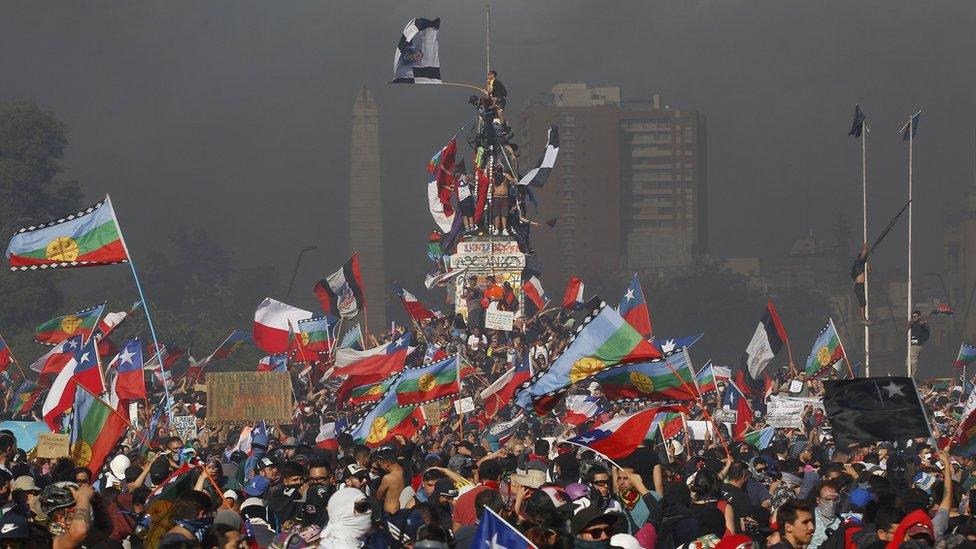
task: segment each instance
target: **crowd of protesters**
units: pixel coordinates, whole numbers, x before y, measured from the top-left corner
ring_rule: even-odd
[[[619,414],[648,404],[607,402],[596,384],[584,383],[573,392],[584,392],[599,403],[600,413],[575,428],[560,421],[561,409],[542,420],[528,417],[508,443],[493,451],[483,436],[488,423],[511,418],[517,411],[512,405],[490,415],[480,406],[460,418],[446,402],[440,418],[430,418],[409,437],[399,435],[379,447],[367,447],[339,433],[336,448],[320,446],[320,426],[357,412],[335,401],[328,380],[307,384],[296,377],[297,404],[293,423],[274,426],[265,433],[249,430],[249,445],[241,442],[242,427],[206,424],[206,395],[186,379],[172,385],[175,414],[198,417],[197,437],[186,441],[173,434],[155,406],[140,408],[141,424],[154,426],[149,433],[130,432],[96,475],[67,458],[43,460],[19,449],[14,433],[0,430],[0,545],[7,547],[165,547],[169,548],[260,547],[380,547],[457,548],[482,547],[485,540],[474,539],[478,524],[489,508],[538,547],[740,549],[763,546],[799,549],[961,547],[976,543],[973,460],[940,452],[929,440],[883,442],[860,448],[835,448],[822,409],[808,405],[801,429],[779,429],[764,449],[731,438],[725,428],[698,441],[685,432],[667,441],[656,438],[644,442],[629,457],[611,462],[593,451],[559,442],[562,438],[598,425]],[[449,317],[418,325],[419,348],[407,362],[420,363],[431,345],[462,356],[472,375],[465,376],[462,391],[480,403],[479,392],[505,369],[527,354],[538,369],[567,346],[576,320],[565,310],[518,322],[514,332],[495,332]],[[953,432],[965,396],[949,388],[921,388],[936,435]],[[186,488],[160,510],[153,490],[190,464]],[[688,409],[688,420],[703,418],[702,410],[721,407],[713,393]],[[817,397],[823,387],[815,381],[804,383],[800,396]],[[786,374],[772,391],[787,394],[792,387]],[[400,336],[394,332],[369,338],[374,346]],[[158,516],[168,510],[166,529],[159,532]],[[749,428],[764,427],[761,412]]]

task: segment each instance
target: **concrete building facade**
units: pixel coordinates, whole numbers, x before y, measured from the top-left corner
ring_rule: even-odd
[[[539,193],[540,219],[560,218],[555,231],[538,231],[533,237],[547,275],[555,275],[563,280],[572,275],[596,275],[616,270],[661,271],[688,270],[707,250],[707,213],[706,118],[698,112],[673,109],[662,104],[660,95],[644,101],[623,101],[619,87],[596,87],[576,83],[554,85],[546,101],[529,105],[518,119],[519,142],[523,144],[523,164],[534,162],[544,146],[547,125],[556,124],[560,130],[560,154],[548,186]]]

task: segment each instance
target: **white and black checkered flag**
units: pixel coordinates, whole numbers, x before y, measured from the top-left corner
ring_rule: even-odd
[[[559,147],[559,142],[558,127],[554,125],[550,125],[548,132],[548,139],[544,154],[536,166],[536,167],[530,170],[519,180],[518,184],[536,187],[543,187],[549,177],[557,158]]]
[[[441,84],[441,76],[438,49],[437,34],[440,24],[440,18],[432,19],[417,18],[410,21],[404,30],[395,52],[394,71],[394,77],[391,83]]]

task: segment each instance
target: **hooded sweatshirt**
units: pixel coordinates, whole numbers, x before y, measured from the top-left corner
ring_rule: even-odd
[[[908,528],[917,523],[925,524],[934,535],[934,528],[931,520],[927,512],[923,510],[917,510],[908,514],[899,524],[893,536],[892,540],[888,542],[886,549],[897,549],[903,542]]]
[[[338,490],[330,499],[327,506],[329,521],[321,534],[319,548],[324,549],[357,549],[361,547],[371,525],[371,515],[369,511],[361,514],[355,512],[355,502],[366,499],[366,495],[360,490],[347,486]]]

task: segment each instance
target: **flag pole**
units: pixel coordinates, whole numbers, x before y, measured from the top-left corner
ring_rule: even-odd
[[[853,371],[852,367],[845,349],[839,334],[833,322],[832,318],[829,318],[830,325],[833,329],[834,333],[837,334],[838,342],[842,352],[844,359],[846,365],[852,380],[856,377]]]
[[[118,230],[120,241],[128,259],[134,281],[146,314],[148,327],[149,327],[155,349],[155,357],[160,361],[160,374],[162,378],[164,391],[166,399],[166,406],[167,416],[171,425],[173,418],[171,404],[172,400],[169,391],[166,378],[164,362],[160,354],[160,348],[153,322],[151,318],[149,303],[144,294],[136,269],[133,258],[127,247],[120,224],[115,213],[113,205],[111,211]],[[110,195],[106,194],[106,200],[111,205]]]
[[[909,141],[908,168],[908,258],[907,281],[907,318],[910,319],[912,311],[912,277],[913,209],[912,203],[913,193],[913,143],[914,131],[912,116],[907,122]],[[911,365],[911,334],[910,329],[906,335],[906,370],[909,377],[913,376]]]
[[[869,129],[866,122],[862,122],[863,130],[861,138],[862,148],[862,206],[863,228],[863,241],[867,246],[868,238],[867,205],[866,168],[866,142]],[[864,334],[865,376],[870,378],[870,329],[869,322],[865,322],[864,329]],[[870,302],[869,298],[868,272],[869,268],[866,265],[864,273],[865,308],[864,315],[865,319],[870,319],[869,308]]]
[[[23,379],[26,381],[27,379],[24,371],[20,363],[16,359],[13,354],[12,351],[1,335],[0,336],[0,343],[2,343],[4,347],[6,347],[11,360],[17,367],[21,374]]]

